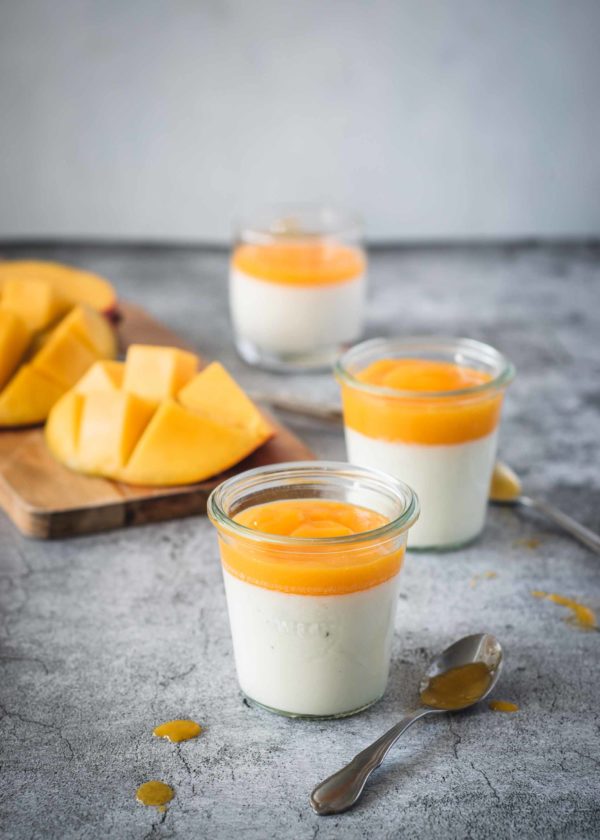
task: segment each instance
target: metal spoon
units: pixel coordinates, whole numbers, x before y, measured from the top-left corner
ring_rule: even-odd
[[[535,499],[522,494],[522,486],[519,478],[507,464],[498,461],[494,468],[490,490],[490,501],[496,505],[517,506],[533,509],[543,514],[568,533],[596,553],[600,555],[600,536],[581,524],[565,513],[547,502],[539,499]]]
[[[432,660],[419,687],[423,706],[404,718],[368,747],[356,755],[350,763],[318,785],[311,794],[310,801],[313,810],[319,815],[328,815],[342,812],[350,808],[358,801],[371,774],[379,767],[390,750],[405,731],[415,722],[426,715],[465,709],[484,699],[496,685],[503,664],[503,650],[495,637],[488,634],[477,634],[465,637],[453,644]],[[460,692],[453,697],[438,697],[435,704],[425,702],[424,693],[431,688],[433,678],[446,674],[452,670],[478,664],[484,665],[488,669],[489,679],[481,683],[481,674],[476,680],[474,675],[465,678]]]

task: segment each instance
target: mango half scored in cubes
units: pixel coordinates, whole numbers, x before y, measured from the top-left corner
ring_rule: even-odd
[[[77,471],[142,485],[171,485],[195,483],[217,475],[247,457],[272,436],[273,430],[253,403],[219,363],[214,363],[197,373],[198,357],[177,348],[134,345],[129,348],[125,363],[98,361],[77,384],[59,400],[50,413],[46,427],[46,443],[57,460]]]
[[[44,422],[53,404],[98,360],[115,357],[117,348],[115,333],[107,318],[96,309],[84,302],[73,305],[81,291],[76,282],[70,286],[67,281],[57,285],[45,278],[44,263],[7,263],[0,263],[0,426],[19,426]],[[97,277],[100,288],[105,291],[104,302],[108,303],[111,286]],[[62,266],[53,266],[50,275],[61,277]],[[84,285],[82,296],[86,300],[88,288]]]

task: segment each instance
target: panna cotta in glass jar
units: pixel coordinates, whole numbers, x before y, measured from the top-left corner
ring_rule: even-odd
[[[375,339],[354,347],[341,358],[336,367],[336,376],[341,385],[347,454],[352,463],[386,471],[410,484],[418,494],[422,512],[408,539],[409,548],[432,549],[449,549],[468,543],[478,536],[484,525],[491,477],[496,456],[498,429],[504,393],[514,374],[514,369],[504,356],[488,345],[469,339],[435,338],[408,338],[404,339]]]
[[[302,207],[282,207],[264,211],[239,225],[230,266],[229,293],[231,318],[236,346],[244,361],[274,370],[287,371],[330,367],[344,347],[359,339],[362,333],[365,305],[366,275],[366,256],[361,243],[361,227],[357,219],[351,215],[331,208],[306,206]]]
[[[238,680],[243,693],[251,702],[287,716],[332,717],[349,715],[371,705],[383,695],[387,684],[399,579],[408,530],[418,517],[418,498],[407,485],[385,474],[335,462],[299,462],[255,469],[225,481],[210,496],[207,513],[217,529]]]

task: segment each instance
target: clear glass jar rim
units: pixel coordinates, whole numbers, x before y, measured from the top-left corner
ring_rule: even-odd
[[[417,495],[407,484],[381,471],[333,461],[301,461],[269,465],[253,469],[227,479],[211,492],[207,504],[207,512],[210,520],[216,527],[254,541],[285,546],[294,546],[299,549],[310,546],[349,547],[367,542],[378,543],[392,539],[410,528],[419,516],[420,507]],[[404,508],[401,514],[377,529],[344,536],[312,538],[276,535],[254,530],[235,521],[224,509],[223,500],[226,493],[239,485],[239,489],[258,489],[271,478],[281,478],[283,483],[287,478],[304,476],[310,482],[311,475],[316,478],[343,476],[358,481],[367,480],[403,499]]]
[[[362,237],[363,231],[363,223],[360,215],[332,204],[306,203],[282,203],[259,207],[254,211],[244,214],[235,221],[234,228],[236,237],[247,243],[258,244],[287,241],[293,242],[299,238],[320,238],[324,239],[338,237],[342,239],[358,239]],[[268,224],[257,224],[257,220],[270,218],[270,224],[296,214],[311,214],[329,216],[337,222],[326,229],[319,231],[300,231],[300,237],[290,234],[280,233],[273,229],[269,229]]]
[[[405,338],[374,338],[356,345],[345,352],[337,361],[334,368],[335,377],[339,382],[347,384],[376,396],[389,397],[397,399],[438,399],[474,396],[507,387],[515,376],[515,368],[509,360],[492,346],[474,339],[439,336],[430,337],[424,336],[409,336]],[[395,351],[412,348],[422,350],[429,348],[467,350],[489,363],[493,359],[500,371],[494,378],[482,384],[461,389],[441,391],[422,391],[394,389],[363,382],[354,376],[347,367],[350,363],[364,353],[377,349]],[[383,351],[378,358],[386,358]]]

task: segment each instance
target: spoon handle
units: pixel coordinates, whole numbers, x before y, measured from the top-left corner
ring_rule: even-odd
[[[600,555],[600,536],[578,522],[562,511],[545,501],[528,497],[519,497],[519,503],[525,506],[533,509],[545,515],[569,534],[596,553]]]
[[[405,731],[415,722],[424,716],[439,710],[421,708],[407,716],[391,728],[375,742],[355,756],[350,763],[318,785],[312,793],[310,799],[313,810],[321,816],[343,812],[353,806],[360,797],[368,779],[374,770],[380,766],[389,751]]]

